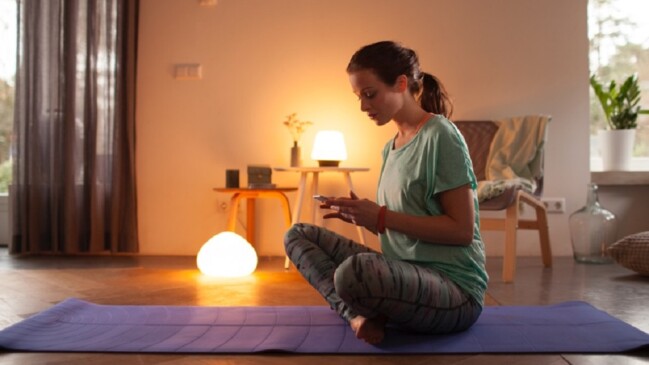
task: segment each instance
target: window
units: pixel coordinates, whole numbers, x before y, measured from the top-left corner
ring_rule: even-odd
[[[638,75],[641,91],[641,104],[644,109],[649,109],[649,17],[649,2],[633,0],[589,0],[588,7],[588,29],[590,45],[590,73],[595,75],[606,84],[612,80],[621,83],[625,78],[634,73]],[[634,150],[634,169],[649,169],[649,115],[639,115]],[[591,141],[591,168],[596,168],[601,162],[596,135],[597,131],[605,127],[605,120],[598,100],[590,89]]]
[[[0,55],[0,193],[6,193],[11,180],[12,167],[10,151],[13,127],[15,74],[16,70],[16,52],[17,30],[16,26],[17,14],[17,0],[0,0],[0,42],[3,46]]]

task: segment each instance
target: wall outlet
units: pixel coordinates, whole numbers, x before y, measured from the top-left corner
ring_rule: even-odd
[[[562,197],[557,198],[553,197],[545,197],[541,199],[541,200],[545,206],[548,213],[565,213],[565,208],[566,202],[565,198],[560,198]]]
[[[229,202],[224,200],[217,200],[217,205],[216,203],[217,209],[218,211],[222,213],[227,213],[229,209]]]

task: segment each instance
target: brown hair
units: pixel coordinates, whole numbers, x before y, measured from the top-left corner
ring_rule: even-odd
[[[417,98],[422,108],[428,112],[444,115],[447,119],[451,117],[453,108],[449,97],[442,83],[435,76],[421,71],[417,55],[413,50],[404,47],[394,41],[382,41],[361,47],[352,57],[347,67],[347,72],[350,73],[361,70],[372,70],[382,82],[388,85],[394,85],[399,75],[406,75],[408,82],[408,88],[411,94]]]

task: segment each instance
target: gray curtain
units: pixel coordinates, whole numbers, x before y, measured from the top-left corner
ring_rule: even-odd
[[[12,146],[14,169],[10,195],[12,206],[12,239],[10,251],[15,254],[56,253],[62,254],[138,252],[135,170],[135,69],[138,1],[127,0],[19,0],[18,39],[19,46],[16,81],[14,140]]]

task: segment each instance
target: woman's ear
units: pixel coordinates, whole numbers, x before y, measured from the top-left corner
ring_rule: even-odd
[[[408,80],[406,76],[405,75],[401,75],[397,77],[394,87],[395,87],[396,91],[400,92],[404,92],[408,90]]]

